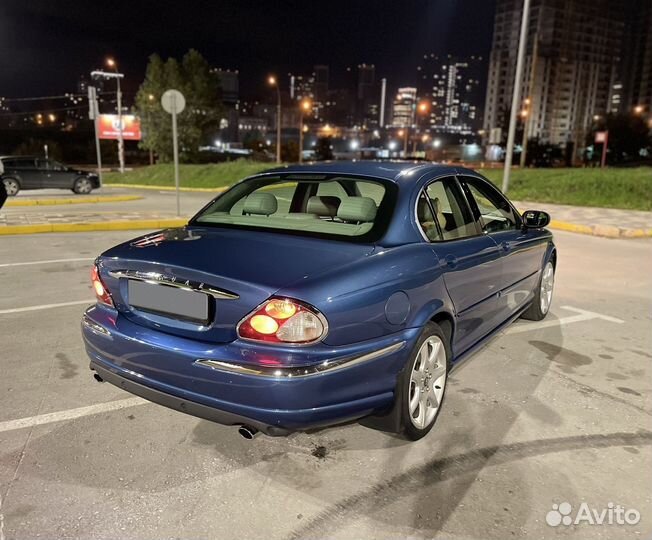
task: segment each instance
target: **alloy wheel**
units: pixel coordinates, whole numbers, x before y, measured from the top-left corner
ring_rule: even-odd
[[[9,196],[14,196],[18,193],[19,189],[18,183],[15,180],[11,179],[7,179],[3,180],[8,197]]]
[[[409,393],[409,413],[412,424],[419,429],[424,429],[430,425],[436,417],[443,395],[447,373],[447,363],[445,346],[438,336],[431,336],[421,345],[411,371]]]
[[[540,289],[540,308],[542,313],[546,314],[549,310],[552,298],[554,283],[554,271],[552,263],[548,262],[545,266],[543,272]]]
[[[92,191],[92,187],[91,183],[88,179],[84,178],[82,178],[76,181],[76,192],[80,194],[87,194],[91,192]]]

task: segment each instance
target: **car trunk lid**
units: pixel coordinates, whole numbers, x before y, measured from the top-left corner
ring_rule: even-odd
[[[211,228],[187,227],[167,230],[141,237],[108,250],[100,257],[100,275],[112,295],[117,309],[133,322],[171,334],[217,343],[229,342],[237,337],[236,326],[241,319],[282,287],[328,269],[342,266],[373,253],[374,246],[265,232]]]

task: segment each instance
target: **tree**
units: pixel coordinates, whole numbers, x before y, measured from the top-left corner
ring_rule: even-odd
[[[638,115],[628,114],[610,114],[594,123],[587,137],[586,143],[589,150],[589,160],[599,161],[602,150],[602,144],[595,144],[595,132],[608,130],[608,151],[607,160],[609,164],[618,164],[641,159],[641,151],[650,148],[652,144],[649,129],[644,119]]]
[[[174,57],[164,62],[156,53],[150,57],[145,78],[136,95],[135,106],[136,112],[140,118],[144,137],[140,142],[140,148],[155,151],[160,161],[166,162],[172,160],[171,116],[163,110],[160,102],[162,94],[169,89],[178,89],[186,98],[186,107],[177,117],[180,153],[182,161],[191,161],[197,157],[200,144],[207,142],[209,135],[218,128],[222,110],[222,106],[218,99],[220,88],[219,77],[211,71],[208,63],[198,51],[190,49],[184,56],[180,64]]]
[[[48,156],[53,159],[58,160],[62,160],[62,153],[60,144],[58,142],[48,139],[41,139],[29,138],[14,149],[13,154],[20,155],[45,156],[45,147],[47,144],[48,150]]]
[[[320,161],[323,160],[333,160],[333,155],[331,139],[330,137],[320,137],[317,141],[314,149],[316,160]]]

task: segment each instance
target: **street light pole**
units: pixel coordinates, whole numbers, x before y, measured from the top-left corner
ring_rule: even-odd
[[[124,173],[125,169],[124,150],[123,126],[122,119],[122,96],[120,84],[120,78],[116,78],[117,86],[117,97],[118,119],[119,128],[118,131],[118,149],[119,165],[120,173]]]
[[[409,132],[409,125],[404,128],[404,134],[403,132],[404,137],[403,152],[403,157],[407,159]]]
[[[279,85],[278,81],[275,76],[270,76],[268,80],[269,84],[276,87],[277,95],[277,101],[276,124],[276,162],[280,164],[281,162],[281,123],[282,107],[281,94]]]
[[[299,163],[302,163],[303,159],[302,153],[303,149],[303,140],[304,118],[304,113],[310,110],[312,105],[309,100],[304,100],[301,102],[300,109],[299,136]]]
[[[124,74],[118,72],[116,63],[113,59],[109,58],[106,62],[108,66],[114,68],[114,72],[109,72],[98,70],[91,72],[91,77],[94,78],[116,79],[117,85],[117,97],[118,119],[118,153],[120,169],[120,173],[124,173],[124,144],[122,118],[122,96],[120,84],[120,79],[124,78]]]
[[[524,59],[527,46],[527,31],[529,18],[530,4],[530,0],[523,0],[523,9],[520,32],[518,52],[511,109],[504,169],[502,187],[504,193],[508,192],[515,135],[517,116],[517,109],[519,105],[521,90]]]
[[[281,132],[282,110],[282,106],[280,89],[278,84],[276,84],[277,96],[277,117],[276,121],[277,125],[276,142],[276,159],[277,163],[281,164]]]

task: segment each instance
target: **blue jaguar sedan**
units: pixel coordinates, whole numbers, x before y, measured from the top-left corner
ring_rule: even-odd
[[[82,333],[96,381],[106,381],[153,402],[219,423],[238,426],[240,434],[250,439],[259,431],[271,435],[282,435],[356,420],[416,440],[430,432],[442,407],[449,371],[514,319],[542,320],[550,309],[557,256],[545,211],[528,210],[522,215],[489,181],[470,169],[426,163],[365,161],[324,163],[278,168],[243,180],[212,200],[185,227],[160,231],[111,248],[96,259],[91,278],[97,301],[82,317]]]

